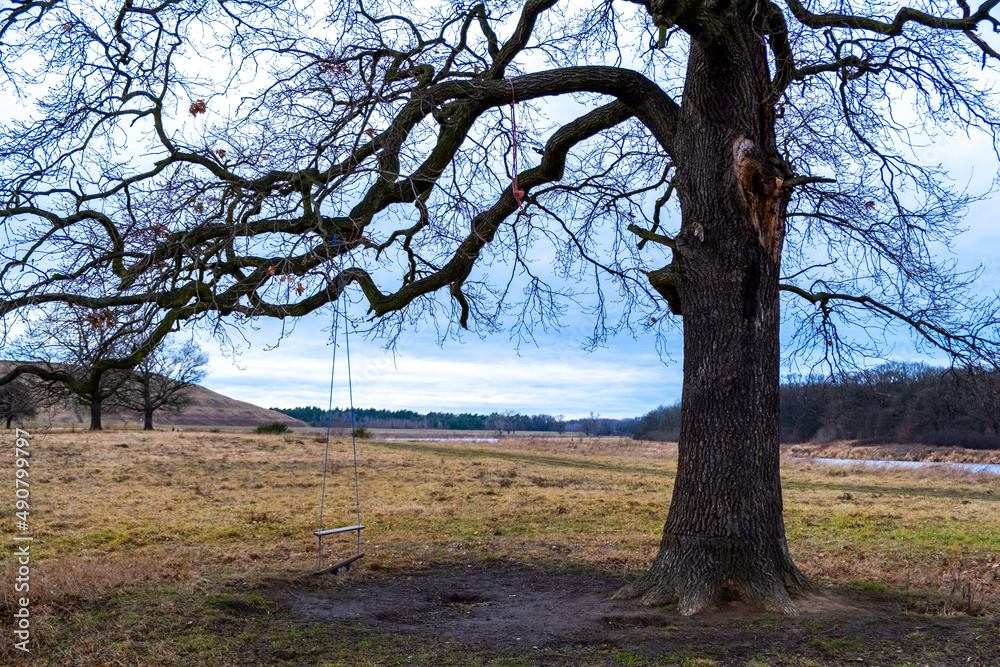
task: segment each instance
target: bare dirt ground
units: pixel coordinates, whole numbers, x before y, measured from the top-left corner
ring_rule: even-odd
[[[623,627],[655,623],[665,626],[660,614],[634,611],[607,598],[620,582],[606,575],[581,571],[551,572],[505,566],[436,567],[420,574],[403,576],[387,580],[365,582],[338,575],[332,585],[320,588],[291,591],[286,600],[293,614],[309,620],[362,622],[375,630],[429,635],[445,640],[504,646],[546,647],[593,642],[600,635],[613,635],[608,630],[612,623]]]
[[[372,633],[415,635],[441,642],[521,656],[536,665],[604,664],[602,658],[625,664],[734,665],[830,665],[853,664],[898,665],[1000,665],[1000,629],[989,622],[964,616],[932,616],[907,612],[905,601],[880,592],[834,589],[797,601],[799,615],[791,618],[756,612],[734,602],[722,602],[717,610],[690,618],[679,615],[674,607],[646,608],[629,601],[613,601],[609,597],[626,579],[586,568],[552,571],[495,562],[488,565],[438,565],[417,574],[380,578],[352,574],[304,579],[299,587],[268,591],[284,612],[301,621],[330,623],[330,627]]]

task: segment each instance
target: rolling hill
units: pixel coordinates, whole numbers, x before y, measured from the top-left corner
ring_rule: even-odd
[[[264,408],[244,401],[236,400],[198,385],[191,387],[194,401],[191,405],[177,413],[158,411],[154,414],[154,424],[158,426],[186,426],[251,427],[278,422],[284,423],[293,428],[309,427],[306,423],[277,411]],[[77,403],[70,398],[49,409],[41,411],[33,421],[54,426],[89,423],[88,408]],[[141,428],[142,415],[130,412],[114,413],[107,411],[103,418],[106,429],[126,420],[132,424],[139,422]],[[9,367],[10,361],[0,361],[0,370]]]

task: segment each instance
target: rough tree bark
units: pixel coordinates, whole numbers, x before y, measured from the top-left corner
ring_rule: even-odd
[[[769,82],[766,50],[759,28],[732,11],[726,33],[692,43],[675,150],[682,221],[671,266],[650,275],[651,282],[683,317],[684,367],[678,472],[659,552],[647,575],[618,592],[619,599],[641,596],[645,604],[659,604],[677,596],[682,613],[693,614],[721,598],[733,596],[775,611],[794,613],[790,594],[813,588],[789,557],[784,530],[779,469],[779,270],[789,191],[781,185],[789,175],[776,150],[773,105],[768,103]]]

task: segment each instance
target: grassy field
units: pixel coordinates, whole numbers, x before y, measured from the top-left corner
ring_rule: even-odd
[[[608,582],[606,593],[651,562],[672,492],[676,447],[618,439],[522,438],[496,442],[359,442],[359,478],[365,557],[349,575],[314,577],[324,441],[313,434],[32,432],[30,465],[32,546],[30,655],[15,650],[6,619],[0,661],[30,665],[356,665],[379,664],[528,665],[837,665],[855,662],[890,665],[1000,665],[1000,480],[943,471],[896,471],[786,463],[783,473],[789,546],[798,565],[830,592],[824,603],[804,603],[801,617],[781,618],[728,608],[702,618],[684,619],[668,608],[630,622],[617,634],[613,617],[600,639],[564,641],[556,632],[545,646],[508,645],[463,632],[459,619],[450,622],[456,636],[425,622],[414,631],[397,631],[385,616],[334,622],[310,615],[301,600],[333,599],[367,590],[392,593],[404,581],[417,588],[468,569],[485,590],[516,574],[527,581]],[[10,432],[0,468],[3,556],[0,562],[0,607],[8,620],[16,608],[14,544],[14,435]],[[355,524],[354,478],[349,440],[332,443],[324,526]],[[489,597],[441,598],[444,611],[473,618],[489,606]],[[350,537],[328,542],[329,556],[352,553]]]

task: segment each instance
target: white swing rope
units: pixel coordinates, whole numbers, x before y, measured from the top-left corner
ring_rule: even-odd
[[[357,525],[362,525],[360,507],[359,480],[357,450],[355,432],[355,420],[353,398],[353,390],[351,372],[349,337],[350,323],[347,317],[347,304],[345,298],[344,307],[345,337],[345,348],[347,359],[348,383],[352,447],[354,470]],[[357,538],[357,554],[361,555],[361,529],[356,530]],[[340,296],[343,297],[343,290]]]
[[[335,305],[333,312],[332,337],[333,346],[331,368],[331,378],[328,403],[328,413],[325,449],[323,467],[323,476],[318,526],[318,532],[323,532],[323,520],[325,505],[325,495],[328,472],[328,466],[333,417],[333,397],[334,393],[337,345],[337,335],[339,328],[339,314]],[[350,418],[354,469],[357,525],[361,525],[359,485],[356,439],[354,433],[355,426],[349,342],[349,322],[347,316],[347,305],[345,300],[343,305],[345,326],[345,345],[347,360]],[[318,570],[322,570],[323,565],[322,554],[322,535],[318,534]],[[360,528],[357,532],[357,554],[361,555],[361,533]],[[341,291],[341,298],[345,294]]]

